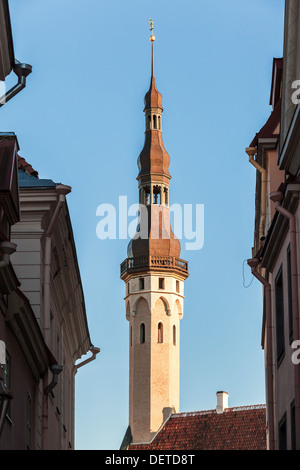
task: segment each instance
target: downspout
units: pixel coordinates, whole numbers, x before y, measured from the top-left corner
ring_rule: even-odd
[[[56,223],[57,223],[60,212],[66,200],[66,196],[71,190],[70,186],[60,185],[56,185],[56,191],[58,192],[59,196],[57,204],[51,220],[45,235],[45,243],[44,288],[43,319],[43,335],[47,346],[50,348],[50,316],[51,282],[51,257],[52,233]],[[48,386],[48,369],[43,377],[43,388],[44,392],[42,398],[42,449],[47,450],[48,415],[48,392],[50,391],[49,387],[56,384],[57,374],[56,370],[56,379],[53,373],[53,381]]]
[[[249,157],[249,162],[260,172],[261,176],[261,204],[260,217],[259,236],[259,240],[262,241],[265,235],[266,217],[266,206],[267,200],[266,202],[267,192],[267,174],[266,169],[261,166],[254,158],[257,152],[257,148],[253,147],[246,148],[246,152]]]
[[[254,258],[247,261],[248,265],[251,267],[251,271],[254,276],[263,284],[265,293],[266,323],[267,346],[266,357],[267,379],[267,406],[269,418],[269,450],[275,450],[275,406],[274,399],[273,376],[273,363],[272,340],[272,321],[271,298],[271,285],[261,274],[257,272],[257,268],[260,262],[258,258]]]
[[[11,242],[6,241],[2,241],[0,244],[0,249],[2,253],[2,259],[0,262],[0,269],[1,269],[9,265],[10,259],[10,255],[16,251],[16,249],[17,245]]]
[[[26,84],[26,79],[28,75],[32,72],[32,68],[31,65],[22,63],[17,63],[13,69],[15,73],[18,77],[18,83],[7,92],[3,95],[0,98],[0,107],[4,106],[4,105],[23,89],[25,88]]]
[[[51,263],[52,241],[52,234],[54,227],[57,222],[60,212],[66,200],[66,196],[71,190],[70,186],[62,185],[57,185],[56,189],[59,195],[57,205],[47,230],[45,236],[45,254],[44,277],[44,297],[43,330],[45,341],[48,347],[50,346],[50,301],[51,279]]]
[[[47,385],[48,375],[48,371],[44,374],[43,381],[43,388],[44,392],[42,396],[42,450],[48,450],[47,434],[48,428],[48,396],[50,392],[54,389],[58,382],[58,375],[63,371],[63,366],[59,365],[51,365],[50,368],[52,374],[52,378],[51,382]]]
[[[52,365],[50,368],[52,375],[52,379],[50,383],[45,388],[44,393],[45,391],[45,395],[49,395],[50,392],[54,389],[58,382],[58,375],[62,372],[63,368],[63,366],[61,365]]]
[[[274,202],[275,210],[281,214],[289,220],[290,248],[291,270],[292,298],[293,324],[293,340],[298,342],[299,338],[299,301],[298,286],[297,243],[296,220],[294,214],[283,208],[281,205],[283,198],[283,193],[278,191],[270,194],[270,199]],[[296,438],[296,449],[300,451],[300,371],[299,366],[297,369],[297,364],[294,364],[295,394],[295,416]]]

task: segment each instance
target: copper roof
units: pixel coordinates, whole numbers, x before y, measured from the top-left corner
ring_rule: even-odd
[[[145,236],[138,237],[130,241],[128,248],[128,258],[134,258],[154,256],[161,257],[171,257],[180,258],[181,245],[179,241],[174,234],[171,227],[169,208],[159,204],[152,204],[152,200],[147,206],[146,212],[141,216],[140,225]],[[150,188],[150,184],[154,182],[160,190],[160,185],[168,186],[171,176],[169,172],[170,157],[164,146],[161,129],[149,127],[145,132],[145,139],[143,148],[138,158],[139,173],[137,178],[144,188]],[[154,74],[154,51],[152,42],[152,65],[150,89],[145,96],[145,115],[148,116],[149,112],[160,116],[163,109],[161,105],[162,100],[162,96],[157,89]]]
[[[138,160],[139,172],[138,179],[144,175],[151,175],[155,174],[155,178],[167,184],[170,178],[169,169],[170,158],[164,147],[161,130],[152,128],[150,129],[146,129],[144,146],[139,156]],[[162,96],[157,89],[154,74],[154,55],[153,42],[152,44],[152,66],[150,87],[145,96],[145,106],[144,111],[147,117],[147,113],[152,112],[156,113],[158,108],[160,109],[159,114],[163,111],[162,104]]]
[[[158,90],[156,86],[155,77],[153,76],[152,75],[149,91],[146,93],[144,101],[145,103],[145,109],[152,108],[160,108],[162,111],[162,96]]]
[[[168,182],[171,177],[169,171],[170,158],[168,153],[164,147],[162,136],[162,133],[158,130],[149,130],[145,132],[145,139],[144,146],[139,156],[138,162],[140,171],[139,172],[138,178],[144,175],[148,175],[155,174],[156,180],[160,180],[168,184]]]
[[[218,413],[214,410],[173,414],[168,420],[164,426],[150,444],[133,444],[128,447],[129,450],[266,450],[266,410],[265,405],[254,405],[250,406],[228,408],[222,413]]]
[[[154,46],[152,42],[152,63],[151,78],[150,87],[147,93],[146,93],[144,101],[145,101],[145,110],[149,108],[159,108],[163,111],[162,104],[162,96],[159,92],[156,86],[155,78],[154,73]]]

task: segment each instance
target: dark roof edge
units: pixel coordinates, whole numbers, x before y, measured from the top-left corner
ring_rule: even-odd
[[[9,52],[11,63],[12,69],[15,64],[15,58],[13,41],[12,30],[10,15],[9,5],[8,0],[3,0],[3,5],[5,16],[5,21],[8,34],[8,40],[9,38],[8,44],[9,48]]]

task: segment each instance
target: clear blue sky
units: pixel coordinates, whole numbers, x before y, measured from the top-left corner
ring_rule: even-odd
[[[249,288],[243,288],[243,261],[250,257],[253,240],[255,171],[248,161],[245,150],[270,114],[269,98],[273,57],[282,57],[284,0],[185,0],[146,1],[142,0],[10,0],[16,59],[34,66],[27,87],[1,110],[1,131],[14,131],[18,137],[21,153],[43,177],[72,186],[72,192],[68,198],[85,295],[88,320],[92,341],[101,351],[96,360],[78,371],[76,378],[76,449],[115,449],[119,447],[128,424],[128,324],[125,318],[124,286],[119,277],[119,265],[126,257],[127,240],[99,240],[96,235],[96,208],[103,203],[117,204],[120,195],[127,195],[129,205],[138,202],[137,175],[137,159],[144,142],[143,100],[150,83],[150,49],[148,20],[151,16],[155,22],[156,48],[155,66],[157,87],[163,96],[163,114],[164,144],[171,158],[171,203],[205,205],[205,243],[201,251],[182,251],[182,257],[190,262],[190,276],[185,284],[185,308],[181,326],[181,411],[194,411],[215,408],[217,389],[229,392],[229,406],[265,403],[263,352],[261,346],[262,307],[260,286],[255,279]],[[251,273],[245,265],[245,284],[251,282]]]

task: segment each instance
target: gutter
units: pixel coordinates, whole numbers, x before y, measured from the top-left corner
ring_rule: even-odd
[[[50,367],[50,368],[52,375],[52,379],[50,383],[46,386],[44,391],[45,393],[45,395],[47,395],[54,389],[58,382],[58,375],[62,372],[63,368],[63,366],[61,365],[55,364]]]
[[[266,211],[267,203],[266,205],[267,185],[267,174],[266,169],[261,166],[254,158],[257,153],[257,149],[254,147],[247,147],[246,152],[249,157],[249,162],[260,172],[261,176],[261,204],[260,217],[259,236],[259,240],[262,241],[265,235],[266,217]]]
[[[75,366],[76,370],[77,370],[81,367],[87,364],[96,359],[96,355],[100,352],[100,348],[99,348],[92,346],[90,349],[92,356],[89,358],[83,361]]]
[[[269,417],[268,421],[269,423],[269,450],[275,450],[275,421],[274,423],[275,415],[274,389],[273,382],[273,363],[272,340],[272,332],[273,328],[272,323],[271,294],[271,285],[261,274],[257,272],[257,268],[261,261],[257,258],[253,258],[248,260],[247,262],[251,269],[252,274],[262,283],[264,287],[266,306],[267,349],[266,354],[267,380],[267,406]]]
[[[10,90],[0,97],[0,107],[4,106],[4,105],[22,90],[25,88],[26,84],[26,79],[28,75],[32,72],[32,66],[28,64],[22,63],[17,63],[14,67],[14,69],[13,69],[15,73],[18,77],[18,81],[16,85],[10,89]]]
[[[290,212],[286,209],[282,207],[281,203],[283,199],[283,192],[278,191],[271,193],[270,198],[274,203],[276,211],[278,212],[288,219],[289,223],[290,244],[291,272],[292,294],[293,327],[293,341],[299,341],[299,303],[298,280],[298,268],[297,261],[298,257],[297,248],[297,231],[295,215]],[[296,438],[296,449],[300,450],[300,370],[296,363],[294,365],[295,395],[295,416]]]

